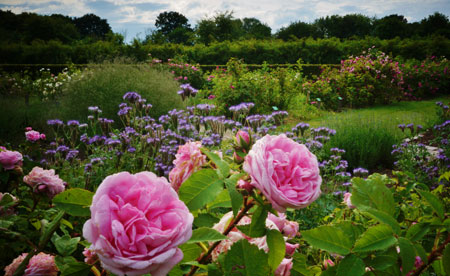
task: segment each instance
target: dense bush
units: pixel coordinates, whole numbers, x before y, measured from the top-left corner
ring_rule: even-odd
[[[300,87],[303,79],[300,71],[293,68],[279,68],[271,71],[266,65],[259,70],[249,71],[247,67],[240,61],[232,59],[227,63],[227,69],[217,69],[208,76],[207,80],[209,83],[201,94],[202,95],[209,98],[218,107],[217,112],[230,114],[229,107],[237,105],[243,102],[247,102],[260,103],[251,111],[258,113],[266,113],[275,110],[286,110],[288,107],[292,98],[300,92]]]
[[[31,45],[16,43],[0,43],[0,63],[16,63],[20,64],[37,63],[60,63],[72,62],[78,64],[85,64],[91,62],[96,62],[116,57],[120,55],[133,58],[139,61],[146,61],[150,52],[153,57],[163,60],[179,57],[191,64],[216,64],[223,65],[231,58],[238,58],[249,64],[261,64],[265,61],[271,64],[295,64],[300,57],[305,63],[314,64],[339,64],[341,60],[351,55],[358,55],[364,50],[374,46],[378,49],[394,57],[422,60],[429,56],[450,56],[450,40],[440,36],[429,38],[402,39],[398,38],[387,40],[371,37],[343,40],[332,38],[321,39],[305,38],[291,41],[273,40],[247,40],[231,42],[227,41],[213,43],[209,45],[199,44],[192,46],[187,46],[179,44],[144,44],[136,40],[130,45],[123,45],[113,37],[108,40],[89,43],[80,42],[69,45],[54,40],[46,41],[37,41]]]
[[[179,84],[168,71],[151,68],[149,65],[133,65],[117,62],[113,63],[105,63],[100,66],[94,66],[83,72],[80,77],[69,82],[64,88],[64,93],[61,99],[61,105],[58,117],[65,119],[78,119],[86,117],[88,113],[87,107],[98,104],[102,109],[106,117],[119,121],[117,113],[117,106],[123,101],[122,96],[124,91],[135,91],[144,96],[153,107],[149,113],[153,116],[159,116],[171,109],[175,108],[179,108],[183,106],[181,99],[177,94],[179,88]]]

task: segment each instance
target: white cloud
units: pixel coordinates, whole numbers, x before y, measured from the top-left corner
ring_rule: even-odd
[[[91,13],[94,11],[86,5],[86,1],[74,0],[12,0],[0,0],[0,4],[8,6],[1,8],[4,10],[10,10],[15,13],[28,12],[32,12],[42,14],[49,14],[58,13],[70,16],[81,16],[87,13]]]

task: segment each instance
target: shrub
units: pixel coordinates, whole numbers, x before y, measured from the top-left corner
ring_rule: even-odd
[[[176,94],[179,89],[179,83],[174,80],[172,75],[168,72],[154,69],[147,65],[142,64],[134,65],[126,64],[118,62],[113,63],[105,63],[98,67],[91,67],[83,73],[81,77],[68,83],[65,87],[65,92],[61,100],[60,118],[65,119],[78,119],[85,118],[88,114],[88,106],[93,106],[98,105],[103,111],[103,117],[111,118],[118,121],[117,110],[117,106],[123,101],[122,96],[126,91],[134,91],[140,93],[153,107],[149,114],[156,117],[161,115],[171,109],[181,107],[182,103],[181,98]]]

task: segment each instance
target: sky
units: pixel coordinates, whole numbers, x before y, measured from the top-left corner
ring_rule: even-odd
[[[155,28],[154,24],[157,17],[163,11],[176,11],[187,17],[193,28],[200,19],[213,17],[216,13],[232,11],[235,18],[254,17],[271,27],[273,33],[295,21],[312,22],[316,19],[324,16],[337,14],[342,16],[348,14],[359,13],[367,16],[380,18],[392,14],[404,15],[411,22],[419,21],[436,11],[450,17],[450,0],[316,0],[177,0],[44,0],[0,0],[0,10],[10,10],[15,13],[30,12],[47,15],[56,13],[76,17],[80,17],[88,13],[93,13],[108,21],[113,31],[124,35],[127,43],[136,38],[142,39]]]

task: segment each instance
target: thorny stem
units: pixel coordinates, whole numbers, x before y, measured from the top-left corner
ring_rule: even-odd
[[[252,199],[247,202],[244,202],[244,206],[238,214],[230,223],[227,228],[226,228],[222,234],[226,237],[231,231],[246,214],[249,209],[254,206],[254,200]],[[204,253],[197,259],[199,264],[206,264],[210,262],[212,251],[219,245],[221,241],[217,241],[211,245],[206,253]],[[190,276],[194,275],[198,268],[197,266],[192,266],[190,272],[185,276]]]
[[[427,262],[423,262],[421,266],[419,266],[416,270],[415,269],[411,275],[412,276],[417,276],[421,275],[422,272],[428,268],[428,266],[432,264],[442,253],[442,252],[448,243],[450,243],[450,234],[448,234],[447,239],[436,249],[432,251],[429,255],[427,259]]]

